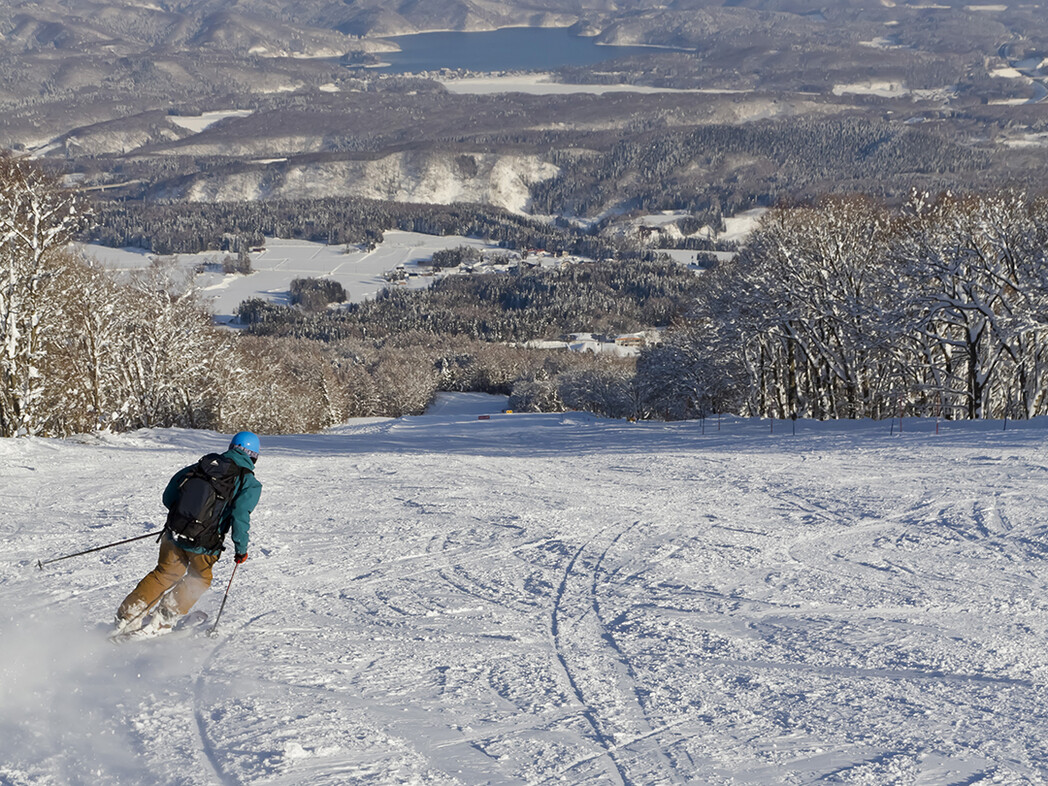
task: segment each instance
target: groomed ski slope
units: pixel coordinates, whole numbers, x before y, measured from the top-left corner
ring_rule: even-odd
[[[113,646],[102,632],[119,600],[153,564],[156,545],[147,540],[37,569],[35,561],[148,532],[161,522],[160,493],[170,474],[229,437],[206,432],[159,430],[67,440],[0,440],[0,784],[864,784],[1045,783],[1048,779],[1048,427],[1043,420],[1018,424],[914,422],[797,423],[725,419],[671,424],[606,421],[582,414],[500,414],[504,398],[448,397],[424,417],[354,422],[322,435],[266,438],[257,473],[266,488],[253,521],[251,557],[237,572],[217,636]],[[199,607],[215,615],[234,563],[226,557]]]

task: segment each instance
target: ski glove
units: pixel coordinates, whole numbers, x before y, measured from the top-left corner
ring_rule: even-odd
[[[240,564],[244,562],[248,559],[248,555],[245,551],[245,553],[239,553],[235,554],[234,558],[235,564]]]

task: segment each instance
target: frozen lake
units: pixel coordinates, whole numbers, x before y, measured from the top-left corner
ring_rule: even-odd
[[[616,58],[650,54],[653,50],[649,47],[600,45],[594,39],[574,35],[566,28],[533,28],[527,27],[475,32],[434,32],[388,38],[401,48],[399,52],[383,53],[382,57],[389,64],[377,70],[395,73],[414,73],[439,70],[443,68],[485,72],[521,70],[549,70],[569,66],[585,66]]]

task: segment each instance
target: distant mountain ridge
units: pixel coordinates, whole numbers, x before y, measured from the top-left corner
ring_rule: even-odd
[[[954,0],[898,2],[769,0],[295,0],[0,0],[0,145],[56,166],[74,183],[124,199],[239,200],[345,195],[428,202],[460,200],[568,217],[654,209],[726,212],[834,188],[892,194],[917,186],[934,190],[1007,182],[1043,183],[1048,167],[1048,0],[1013,5],[973,5]],[[491,73],[513,70],[496,56],[470,71],[443,73],[441,57],[430,59],[413,74],[384,73],[375,67],[399,44],[390,37],[432,31],[484,31],[510,27],[558,27],[602,44],[639,45],[633,52],[606,46],[607,58],[590,67],[540,63],[525,80],[561,83],[546,95],[511,86],[460,91],[464,82],[492,82]],[[832,161],[809,155],[832,142]],[[852,132],[855,127],[884,129],[872,138]],[[753,134],[733,133],[743,126],[757,127]]]
[[[64,52],[80,54],[123,54],[150,49],[175,50],[208,47],[223,51],[268,56],[336,56],[362,48],[359,39],[441,30],[473,31],[515,26],[570,26],[580,19],[577,13],[564,12],[551,3],[549,8],[517,7],[512,3],[474,2],[467,0],[438,0],[424,4],[413,2],[390,3],[372,2],[333,3],[325,0],[286,4],[255,0],[191,3],[171,2],[143,3],[126,0],[75,0],[69,3],[45,0],[34,3],[0,3],[0,51],[11,53]]]
[[[433,31],[476,31],[518,26],[541,27],[570,27],[609,42],[693,45],[716,24],[740,24],[746,18],[750,24],[788,26],[787,17],[823,24],[826,20],[864,17],[877,24],[893,17],[927,12],[928,4],[886,4],[869,7],[857,0],[838,1],[831,7],[806,0],[684,0],[655,4],[631,0],[577,0],[565,3],[548,0],[401,0],[392,3],[387,0],[304,0],[294,3],[265,0],[205,0],[201,2],[136,2],[132,0],[43,0],[42,2],[0,3],[0,52],[126,53],[157,48],[171,50],[199,47],[266,56],[323,57],[362,49],[360,39],[394,36]],[[946,0],[935,8],[966,7],[957,0]]]

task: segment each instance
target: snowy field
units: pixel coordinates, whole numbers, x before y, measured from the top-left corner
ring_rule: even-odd
[[[436,79],[452,94],[488,95],[506,93],[522,93],[534,95],[550,95],[583,94],[602,95],[610,93],[635,93],[644,94],[667,93],[697,93],[721,95],[743,94],[752,93],[752,90],[671,88],[624,84],[585,84],[556,82],[553,74],[532,72],[504,75],[461,77]]]
[[[104,641],[104,628],[121,598],[152,565],[156,546],[147,540],[36,569],[37,560],[149,532],[161,521],[160,492],[171,473],[227,439],[209,432],[160,430],[68,440],[0,440],[0,601],[0,784],[812,784],[1031,784],[1048,782],[1048,458],[1044,420],[1028,424],[916,423],[797,423],[731,420],[667,424],[608,421],[581,414],[503,415],[504,398],[448,397],[423,417],[353,422],[323,435],[265,438],[257,473],[266,488],[252,525],[251,559],[238,568],[216,638],[161,639],[118,647]],[[215,616],[233,566],[227,556],[199,607]]]
[[[437,250],[469,246],[484,249],[495,249],[496,244],[460,236],[437,236],[411,232],[387,231],[383,243],[371,252],[357,248],[295,240],[267,238],[264,251],[250,254],[253,272],[248,275],[225,275],[215,272],[201,274],[196,281],[204,297],[210,300],[218,321],[227,322],[233,317],[239,304],[248,298],[259,297],[276,303],[287,303],[289,285],[294,278],[327,278],[343,284],[350,302],[360,302],[373,297],[388,284],[382,275],[401,266],[413,271],[421,261],[429,261]],[[82,246],[83,251],[114,270],[139,270],[149,265],[154,254],[140,249],[115,249],[96,245]],[[208,261],[220,264],[226,253],[210,251],[198,254],[178,255],[179,262],[191,269]],[[412,280],[414,286],[427,286],[433,278],[419,277]]]
[[[168,115],[169,121],[179,126],[198,134],[225,119],[249,117],[253,114],[253,110],[231,110],[229,111],[212,111],[193,116]]]
[[[221,274],[221,261],[229,254],[217,251],[176,255],[178,263],[189,272],[203,266],[209,270],[195,275],[195,284],[209,303],[219,323],[230,323],[243,300],[257,297],[279,304],[287,304],[291,280],[298,278],[327,278],[344,285],[348,302],[363,302],[390,285],[383,275],[400,267],[411,274],[405,285],[412,288],[427,288],[434,280],[428,264],[436,251],[466,246],[493,252],[503,251],[491,242],[457,235],[445,236],[392,230],[384,232],[384,242],[370,252],[355,246],[329,245],[301,240],[267,238],[263,252],[251,252],[252,273],[248,275]],[[87,256],[116,271],[138,271],[148,267],[156,255],[143,249],[133,248],[119,249],[93,244],[77,246]],[[754,209],[726,219],[726,231],[717,235],[720,240],[741,242],[753,231],[765,209]],[[695,251],[665,251],[682,265],[695,261]],[[548,267],[558,265],[562,261],[554,257],[532,256],[531,260]],[[686,214],[676,213],[661,219],[666,222]],[[732,253],[721,253],[722,258],[731,259]],[[437,275],[456,275],[448,270]],[[644,218],[659,220],[658,215]]]

